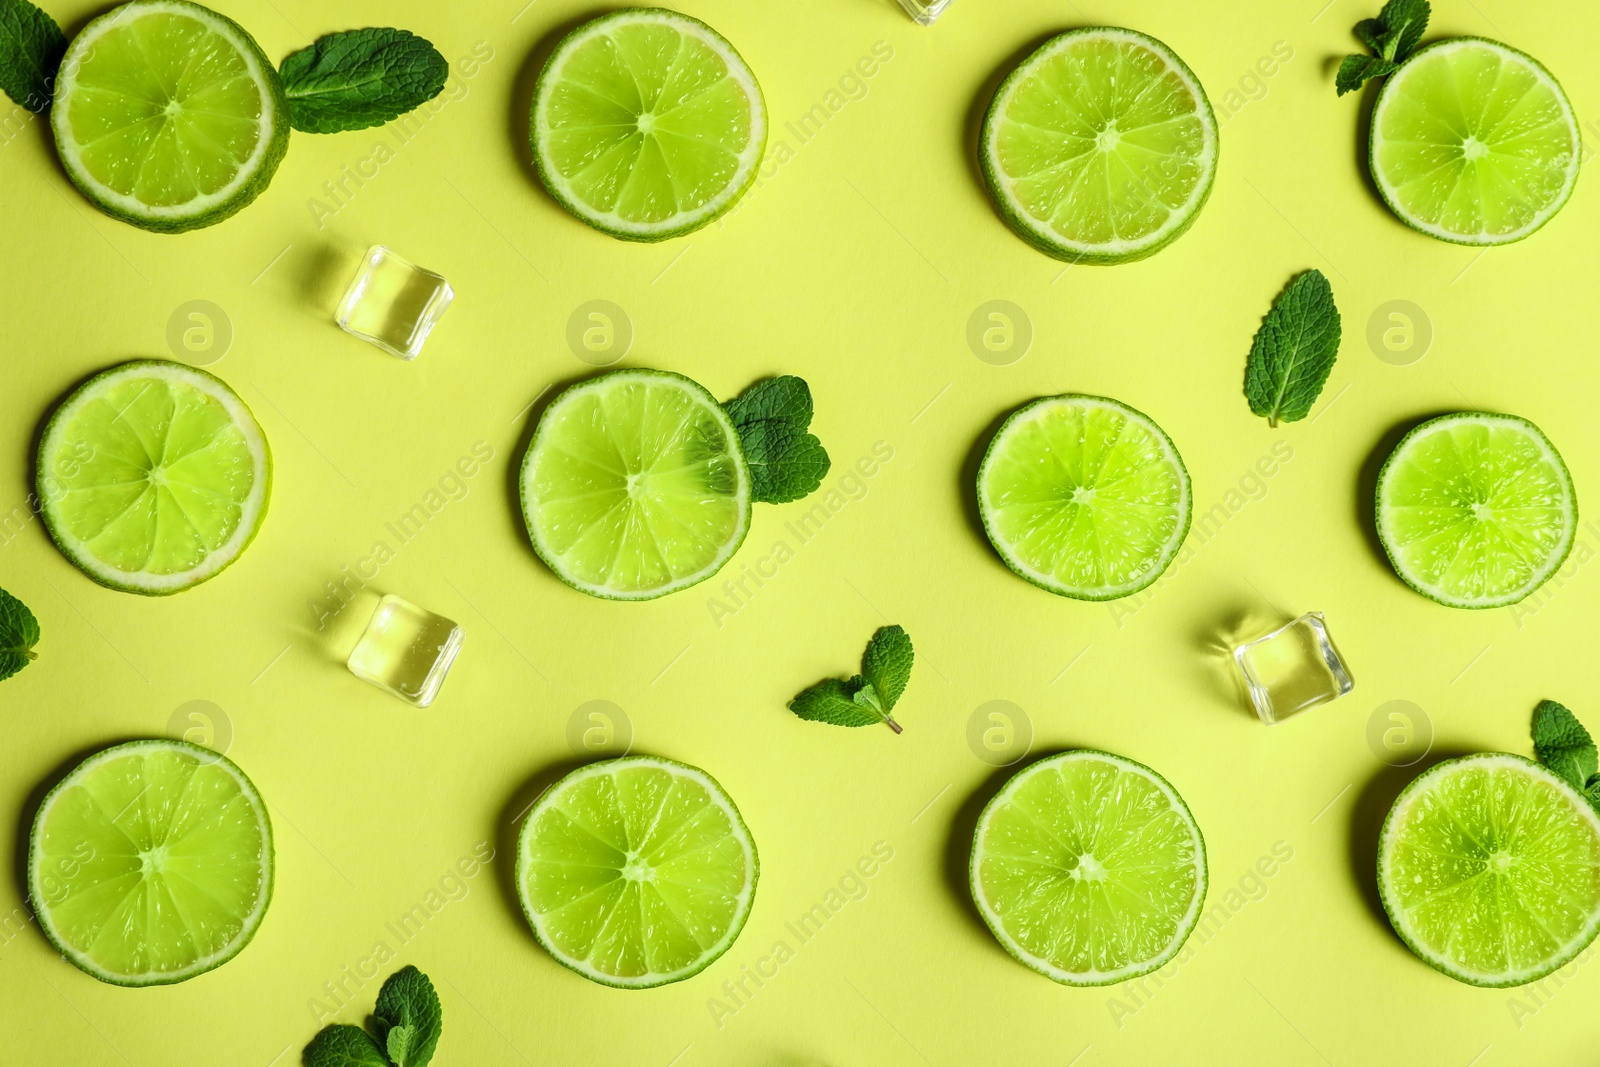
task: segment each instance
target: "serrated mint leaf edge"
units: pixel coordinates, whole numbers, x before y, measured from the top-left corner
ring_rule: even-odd
[[[369,27],[324,35],[310,45],[286,57],[279,65],[279,74],[289,105],[290,126],[300,132],[323,134],[359,130],[381,126],[412,111],[440,94],[449,76],[448,63],[432,43],[411,31],[392,27]],[[336,50],[379,39],[377,35],[386,35],[362,57],[373,70],[365,77],[351,76],[347,81],[312,90],[307,83],[325,57],[332,55],[331,64],[340,60]],[[398,50],[403,47],[412,56],[422,56],[426,64],[413,66],[398,86],[385,95],[367,96],[355,91],[395,76],[393,70],[373,63],[373,57],[386,49]],[[423,88],[404,92],[413,78]]]
[[[831,458],[817,436],[808,431],[814,414],[814,400],[807,381],[796,375],[780,375],[755,382],[742,393],[723,405],[738,434],[752,482],[752,499],[757,502],[779,504],[801,499],[816,491],[831,468]]]
[[[1342,324],[1329,281],[1319,270],[1311,269],[1295,275],[1274,300],[1255,335],[1247,360],[1245,393],[1253,413],[1267,418],[1271,426],[1304,419],[1317,402],[1336,361],[1342,336]],[[1299,370],[1311,362],[1311,371],[1291,395]],[[1293,346],[1287,359],[1280,347],[1286,341]],[[1326,335],[1331,319],[1331,337]],[[1304,393],[1303,411],[1299,403]]]

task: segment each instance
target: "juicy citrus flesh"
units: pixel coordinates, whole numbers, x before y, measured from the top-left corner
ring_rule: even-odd
[[[980,510],[991,542],[1013,571],[1051,591],[1074,598],[1102,600],[1129,595],[1156,580],[1176,555],[1191,522],[1190,478],[1170,438],[1149,418],[1119,402],[1097,397],[1068,395],[1037,400],[1011,417],[992,442],[977,476]]]
[[[1569,198],[1579,168],[1581,142],[1573,110],[1556,80],[1532,58],[1496,42],[1467,38],[1443,42],[1420,51],[1387,80],[1374,110],[1371,160],[1374,177],[1387,202],[1405,222],[1433,236],[1463,243],[1491,245],[1522,239],[1547,221]]]
[[[251,939],[270,900],[273,870],[271,829],[264,803],[250,782],[233,763],[204,749],[181,742],[143,741],[118,746],[88,758],[48,795],[35,821],[29,853],[29,894],[43,930],[70,961],[100,980],[123,985],[152,985],[181,981],[225,963]]]
[[[733,204],[754,178],[764,147],[767,127],[764,102],[754,76],[730,44],[704,24],[681,14],[657,9],[633,9],[607,15],[577,30],[557,48],[539,82],[533,109],[533,142],[539,170],[554,196],[586,222],[618,237],[648,239],[676,235],[711,221]]]
[[[1386,820],[1380,841],[1378,880],[1384,906],[1399,936],[1425,961],[1460,981],[1483,986],[1510,986],[1533,981],[1565,964],[1591,942],[1600,928],[1600,816],[1583,796],[1545,769],[1522,757],[1488,752],[1440,764],[1406,787]]]
[[[1574,542],[1577,513],[1573,482],[1563,462],[1543,433],[1523,418],[1485,413],[1461,413],[1426,422],[1405,438],[1383,468],[1377,490],[1377,522],[1380,539],[1401,578],[1424,595],[1453,607],[1495,607],[1521,601],[1551,576],[1566,558]]]
[[[555,400],[542,417],[522,469],[523,512],[536,550],[564,581],[596,596],[643,600],[680,589],[713,575],[741,544],[749,525],[751,483],[735,428],[714,398],[691,380],[660,371],[617,371],[574,386]]]
[[[703,969],[732,945],[748,916],[759,871],[753,841],[730,798],[708,774],[685,765],[648,757],[630,757],[582,767],[554,786],[529,813],[520,834],[516,877],[523,908],[540,941],[559,961],[598,982],[625,987],[653,986],[684,979]]]
[[[992,191],[1011,225],[1027,240],[1058,258],[1115,263],[1155,252],[1189,225],[1207,197],[1215,174],[1218,140],[1213,114],[1197,79],[1166,45],[1130,30],[1090,29],[1066,33],[1047,43],[1005,81],[990,108],[983,137],[984,168]]]
[[[172,593],[214,576],[244,551],[265,513],[271,465],[264,436],[247,407],[223,382],[206,373],[163,361],[141,361],[121,366],[92,379],[66,400],[49,424],[40,448],[39,476],[44,518],[54,539],[74,562],[103,584],[144,593]]]
[[[1075,751],[1046,759],[1019,772],[986,808],[978,823],[970,872],[974,900],[998,939],[1016,958],[1058,982],[1102,986],[1156,970],[1176,954],[1198,920],[1207,882],[1204,845],[1197,826],[1176,791],[1151,770],[1131,761],[1099,752]]]
[[[72,177],[91,198],[126,215],[160,225],[196,221],[229,208],[241,197],[248,200],[274,169],[286,135],[276,76],[252,40],[235,24],[198,5],[170,0],[136,0],[95,21],[74,41],[63,64],[52,119],[63,161]]]

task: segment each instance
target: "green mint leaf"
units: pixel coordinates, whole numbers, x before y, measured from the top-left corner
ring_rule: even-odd
[[[0,681],[7,679],[27,666],[36,657],[32,649],[40,641],[41,633],[38,621],[29,609],[19,600],[0,588]]]
[[[392,1067],[377,1043],[365,1030],[353,1025],[333,1025],[325,1028],[316,1035],[304,1051],[303,1060],[305,1067]]]
[[[372,28],[325,35],[308,48],[286,57],[279,70],[289,105],[290,124],[294,129],[312,133],[328,133],[379,126],[401,116],[440,94],[449,72],[443,56],[427,41],[401,28]]]
[[[789,708],[801,719],[848,727],[861,727],[881,723],[885,720],[875,709],[857,703],[855,697],[863,683],[858,678],[849,682],[832,677],[804,690],[790,701]]]
[[[812,397],[805,380],[794,376],[781,376],[756,383],[738,397],[724,405],[737,430],[752,479],[753,499],[760,502],[783,503],[803,498],[817,489],[832,464],[818,437],[807,432],[813,413]]]
[[[1247,363],[1245,391],[1253,413],[1267,417],[1271,426],[1305,418],[1324,386],[1337,356],[1341,334],[1340,318],[1328,279],[1317,270],[1309,270],[1294,278],[1275,301],[1255,337]]]
[[[1428,0],[1388,0],[1379,15],[1384,31],[1380,48],[1376,49],[1383,57],[1397,64],[1407,58],[1420,42],[1429,21],[1431,10]]]
[[[1596,747],[1587,730],[1567,708],[1553,700],[1544,700],[1535,709],[1532,726],[1535,753],[1541,763],[1581,791],[1588,791],[1600,767]]]
[[[68,43],[59,26],[50,16],[27,0],[0,0],[0,89],[20,106],[36,113],[44,112],[52,101],[54,81]]]
[[[389,977],[381,988],[376,1003],[374,1023],[380,1045],[387,1049],[389,1057],[397,1067],[424,1067],[431,1060],[442,1031],[442,1009],[432,982],[414,966],[407,966]]]
[[[892,711],[909,681],[914,661],[914,652],[911,640],[904,629],[896,624],[878,629],[870,639],[862,660],[862,675],[881,700],[885,712]]]
[[[1389,75],[1398,69],[1398,65],[1379,56],[1349,55],[1341,63],[1336,78],[1337,94],[1341,96],[1359,89],[1368,80]]]
[[[1384,46],[1384,36],[1387,29],[1381,19],[1374,18],[1363,20],[1357,24],[1354,30],[1356,36],[1374,53],[1382,53]]]

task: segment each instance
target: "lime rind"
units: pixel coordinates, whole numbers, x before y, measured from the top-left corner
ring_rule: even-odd
[[[1061,984],[1080,987],[1097,987],[1120,983],[1156,971],[1176,957],[1199,922],[1209,883],[1205,840],[1185,801],[1162,775],[1141,763],[1100,750],[1077,749],[1039,760],[1016,773],[983,809],[974,832],[972,855],[969,865],[969,883],[974,902],[988,928],[1006,951],[1025,966]],[[1007,805],[1012,797],[1033,776],[1075,760],[1096,760],[1110,764],[1121,772],[1135,774],[1156,785],[1193,836],[1195,885],[1193,896],[1168,945],[1151,957],[1109,972],[1070,972],[1025,949],[1006,928],[1002,917],[985,895],[980,874],[984,833],[994,813]]]
[[[626,989],[654,988],[694,977],[722,956],[736,942],[748,919],[760,873],[759,857],[749,830],[732,798],[712,776],[700,769],[675,760],[651,756],[629,756],[587,764],[575,770],[545,791],[525,817],[519,834],[515,876],[520,906],[538,942],[559,964],[599,984]],[[735,842],[740,846],[749,874],[737,898],[736,911],[726,931],[692,963],[671,973],[626,977],[606,973],[562,951],[549,934],[544,919],[530,903],[525,886],[532,859],[531,850],[538,816],[557,802],[565,791],[587,780],[627,767],[653,768],[694,781],[726,816]]]
[[[659,598],[703,582],[716,574],[737,553],[750,529],[753,500],[751,480],[738,432],[725,410],[703,386],[682,374],[650,369],[631,368],[607,372],[572,386],[555,398],[544,411],[523,460],[519,481],[519,497],[525,523],[536,554],[564,584],[598,598],[623,601],[641,601]],[[705,566],[666,585],[641,591],[626,590],[586,581],[574,574],[547,538],[530,490],[541,451],[549,444],[562,406],[620,384],[637,381],[649,385],[672,385],[693,397],[723,428],[730,456],[736,459],[737,483],[734,499],[740,514],[738,527]]]
[[[287,100],[274,66],[248,32],[230,18],[187,0],[132,0],[91,21],[70,44],[62,62],[51,111],[51,123],[59,155],[67,175],[80,192],[106,214],[152,232],[177,233],[214,225],[240,211],[265,191],[288,149],[290,127]],[[267,132],[258,139],[251,154],[239,164],[237,176],[223,188],[180,205],[150,205],[108,186],[88,171],[70,125],[78,84],[74,75],[100,38],[142,16],[153,13],[192,18],[233,45],[260,92],[260,122]]]
[[[730,42],[706,23],[677,11],[661,8],[626,8],[603,15],[572,30],[557,45],[535,83],[530,119],[530,138],[535,168],[547,190],[567,211],[586,224],[614,238],[640,242],[656,242],[681,236],[701,228],[727,213],[753,187],[765,150],[768,134],[768,118],[764,95],[752,70]],[[547,149],[550,127],[548,112],[554,88],[561,82],[565,64],[581,45],[617,26],[652,22],[666,25],[709,46],[725,64],[729,74],[742,89],[750,105],[750,136],[732,176],[721,193],[698,207],[658,223],[643,223],[628,219],[615,212],[598,210],[578,197]]]
[[[1573,193],[1583,157],[1582,140],[1575,114],[1567,95],[1554,75],[1535,58],[1500,42],[1476,36],[1462,36],[1430,44],[1408,57],[1399,70],[1385,80],[1374,105],[1369,127],[1369,168],[1378,192],[1393,214],[1409,227],[1443,241],[1475,247],[1491,247],[1523,240],[1541,228],[1563,208]],[[1400,205],[1394,185],[1383,172],[1378,160],[1378,146],[1382,138],[1380,124],[1387,108],[1400,94],[1407,72],[1420,69],[1419,62],[1442,57],[1452,51],[1473,47],[1488,48],[1502,57],[1524,65],[1553,93],[1570,132],[1571,142],[1563,185],[1557,195],[1522,228],[1504,235],[1460,233],[1420,218]]]
[[[1595,837],[1595,851],[1600,853],[1600,816],[1593,804],[1563,779],[1528,758],[1510,753],[1486,752],[1441,762],[1413,780],[1400,794],[1385,819],[1380,832],[1376,871],[1380,900],[1396,934],[1417,957],[1441,973],[1466,984],[1486,988],[1504,988],[1532,983],[1567,965],[1600,935],[1600,886],[1596,890],[1585,925],[1538,966],[1516,971],[1489,973],[1469,969],[1425,943],[1399,902],[1392,871],[1393,857],[1405,819],[1419,799],[1438,786],[1444,777],[1474,768],[1520,772],[1548,785],[1567,800],[1582,822],[1587,824]],[[1470,834],[1469,828],[1457,826],[1463,834]]]
[[[1406,434],[1380,469],[1376,490],[1375,514],[1378,537],[1396,575],[1413,590],[1436,603],[1455,608],[1480,609],[1508,606],[1524,600],[1548,580],[1565,562],[1575,545],[1578,514],[1575,486],[1565,462],[1544,433],[1533,423],[1521,417],[1489,412],[1462,412],[1438,417],[1421,424]],[[1543,563],[1518,587],[1497,595],[1475,599],[1454,597],[1422,580],[1405,561],[1403,551],[1396,546],[1397,536],[1391,527],[1385,504],[1386,489],[1413,447],[1433,432],[1472,422],[1480,423],[1491,429],[1514,428],[1537,445],[1550,470],[1558,476],[1564,495],[1563,526],[1558,543]]]
[[[233,564],[251,544],[261,528],[270,497],[273,460],[264,434],[245,402],[222,380],[203,370],[165,360],[136,360],[113,367],[89,379],[60,404],[45,427],[36,458],[36,493],[46,530],[61,552],[94,581],[113,589],[145,595],[172,595],[210,580]],[[121,569],[104,562],[68,530],[68,522],[59,510],[62,491],[53,480],[51,459],[58,454],[76,413],[124,378],[143,376],[158,377],[193,387],[219,403],[229,413],[254,459],[252,487],[242,506],[238,525],[227,541],[213,550],[203,562],[188,571],[166,574]]]
[[[1005,78],[986,112],[979,139],[979,163],[992,198],[1005,221],[1028,244],[1051,257],[1074,264],[1111,265],[1141,260],[1165,248],[1191,227],[1208,200],[1215,182],[1219,149],[1219,135],[1215,115],[1198,77],[1170,47],[1150,36],[1133,30],[1113,27],[1089,27],[1068,31],[1050,39]],[[1172,211],[1160,228],[1137,239],[1091,244],[1067,238],[1028,213],[1011,190],[1012,181],[999,164],[998,140],[1012,97],[1029,76],[1054,56],[1080,42],[1099,38],[1145,49],[1159,57],[1188,89],[1204,134],[1204,146],[1198,159],[1201,175],[1184,204]]]
[[[128,987],[144,987],[174,984],[207,972],[229,962],[252,941],[271,902],[275,881],[274,841],[271,822],[265,802],[251,780],[235,763],[215,751],[184,741],[168,739],[146,739],[119,744],[88,757],[47,793],[37,811],[30,836],[27,873],[29,900],[42,933],[63,957],[86,973],[107,984]],[[260,858],[262,872],[259,892],[252,910],[244,916],[241,928],[234,938],[220,949],[174,971],[134,974],[117,973],[100,966],[89,954],[69,944],[54,923],[48,895],[42,881],[43,833],[50,811],[57,800],[99,766],[113,759],[159,751],[181,753],[204,765],[220,766],[237,784],[240,792],[256,815],[263,835]]]
[[[1027,404],[1007,418],[988,446],[977,476],[977,493],[980,515],[987,537],[1008,568],[1030,583],[1055,594],[1075,599],[1096,602],[1120,599],[1137,593],[1157,581],[1180,552],[1192,522],[1192,484],[1189,474],[1175,445],[1163,429],[1145,414],[1117,400],[1086,394],[1063,394],[1038,399]],[[1012,549],[1001,534],[985,489],[993,461],[1003,453],[1010,436],[1050,409],[1059,406],[1102,407],[1140,425],[1158,442],[1176,477],[1179,489],[1178,518],[1173,534],[1154,561],[1136,580],[1111,587],[1079,587],[1066,585],[1033,567]]]

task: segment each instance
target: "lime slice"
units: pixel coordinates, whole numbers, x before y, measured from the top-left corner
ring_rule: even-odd
[[[760,868],[753,841],[735,805],[719,784],[703,771],[668,759],[633,756],[582,766],[545,792],[529,813],[520,831],[515,880],[524,912],[539,942],[562,964],[599,983],[626,988],[644,988],[679,981],[698,973],[730,948],[748,918]]]
[[[96,978],[119,986],[174,984],[215,968],[233,958],[255,935],[272,895],[274,862],[271,828],[264,801],[238,766],[209,750],[179,740],[142,740],[115,746],[89,757],[47,794],[35,819],[28,848],[29,899],[44,933],[66,959]]]
[[[569,388],[552,402],[539,422],[522,467],[520,500],[534,550],[564,582],[590,595],[619,600],[651,599],[691,586],[715,574],[737,550],[749,529],[752,485],[735,427],[711,394],[688,378],[663,371],[631,369],[611,372]]]
[[[230,19],[186,0],[133,0],[90,22],[71,44],[62,63],[51,116],[58,152],[69,177],[84,195],[106,213],[149,230],[173,233],[216,224],[246,206],[267,187],[288,146],[289,128],[287,104],[274,67],[248,33]]]
[[[1208,882],[1204,841],[1184,801],[1160,775],[1136,762],[1098,751],[1075,750],[1041,760],[1016,773],[982,811],[976,830],[970,869],[971,891],[981,915],[1003,947],[1022,963],[1056,981],[1077,987],[1117,983],[1156,970],[1176,955],[1198,921]]]
[[[1383,85],[1372,115],[1370,161],[1376,186],[1391,209],[1405,223],[1431,236],[1462,244],[1495,246],[1524,238],[1546,223],[1570,198],[1580,166],[1581,138],[1572,108],[1556,79],[1533,58],[1503,44],[1477,38],[1456,38],[1432,45],[1413,54]]]
[[[1213,111],[1196,76],[1166,45],[1142,33],[1117,28],[1085,28],[1064,33],[1048,41],[1004,80],[988,110],[980,138],[980,158],[987,185],[1004,219],[1024,240],[1050,256],[1072,262],[1111,264],[1141,259],[1165,247],[1193,223],[1211,191],[1217,166],[1218,136]]]
[[[754,182],[767,138],[765,101],[752,72],[730,43],[708,26],[686,15],[654,7],[617,10],[580,26],[559,43],[536,83],[531,114],[531,139],[536,167],[550,194],[577,218],[612,236],[626,240],[656,241],[688,233],[723,215]]]
[[[1525,418],[1480,412],[1464,412],[1432,419],[1408,433],[1385,463],[1377,482],[1376,522],[1379,538],[1399,577],[1419,593],[1446,606],[1469,608],[1497,607],[1519,602],[1545,582],[1564,562],[1575,541],[1577,506],[1572,478],[1558,453],[1542,432]]]
[[[1459,981],[1478,986],[1505,987],[1534,981],[1565,965],[1593,941],[1600,928],[1600,817],[1590,802],[1559,777],[1522,756],[1484,753],[1442,762],[1417,778],[1402,792],[1385,820],[1379,842],[1377,879],[1383,905],[1398,936],[1425,962]]]
[[[1191,522],[1190,478],[1170,438],[1149,417],[1112,399],[1070,394],[1036,400],[1010,416],[990,444],[977,476],[979,510],[989,539],[1006,564],[1021,577],[1052,592],[1079,599],[1108,600],[1129,595],[1155,582],[1178,552]]]
[[[118,590],[155,595],[177,593],[211,578],[232,563],[254,538],[265,516],[271,480],[271,457],[262,431],[244,402],[222,381],[203,371],[167,361],[135,361],[107,370],[82,385],[61,404],[45,427],[37,458],[38,495],[45,524],[60,550],[93,579]]]

